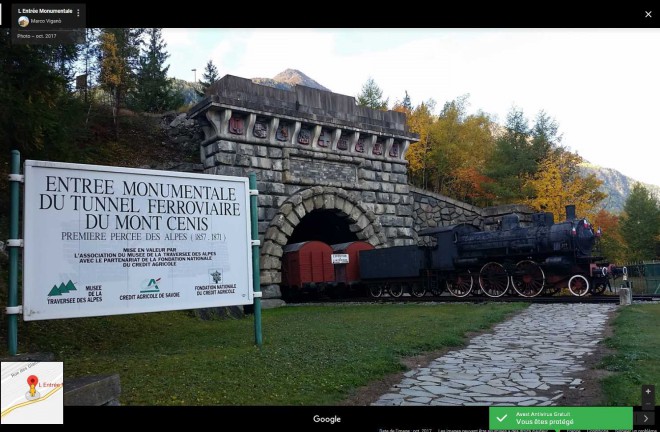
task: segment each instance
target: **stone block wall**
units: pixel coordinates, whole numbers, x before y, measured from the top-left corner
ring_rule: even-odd
[[[483,214],[481,208],[462,202],[453,199],[448,197],[411,186],[411,195],[413,199],[414,225],[414,230],[416,233],[424,229],[442,226],[455,225],[461,223],[467,223],[483,228]],[[418,244],[423,245],[432,245],[432,239],[427,236],[420,236],[418,239]]]
[[[503,215],[516,214],[519,216],[520,224],[522,227],[531,226],[532,220],[532,215],[536,211],[529,206],[517,204],[511,204],[507,205],[504,205],[482,208],[483,218],[483,229],[487,231],[496,230]]]

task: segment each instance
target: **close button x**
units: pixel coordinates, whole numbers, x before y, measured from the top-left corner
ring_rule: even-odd
[[[652,11],[645,11],[645,18],[652,18]]]

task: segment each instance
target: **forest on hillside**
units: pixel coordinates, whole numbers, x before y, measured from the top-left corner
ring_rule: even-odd
[[[507,204],[526,204],[539,211],[553,212],[556,220],[565,220],[565,205],[575,204],[579,216],[586,217],[605,233],[601,246],[606,257],[621,263],[660,258],[660,204],[656,196],[639,182],[633,185],[620,213],[615,214],[604,209],[602,204],[609,198],[601,189],[602,182],[593,171],[585,170],[583,158],[563,145],[558,121],[542,110],[531,121],[520,108],[512,107],[503,125],[497,124],[488,113],[479,110],[469,114],[469,94],[444,103],[437,113],[435,100],[429,99],[414,107],[407,92],[404,97],[392,104],[391,109],[406,113],[410,131],[419,135],[419,141],[410,146],[406,155],[409,162],[409,182],[413,185],[479,206]],[[383,90],[370,78],[364,84],[356,99],[359,104],[376,109],[389,109],[389,100],[383,98]]]

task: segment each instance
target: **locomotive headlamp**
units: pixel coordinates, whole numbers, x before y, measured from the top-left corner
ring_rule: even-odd
[[[574,226],[571,230],[571,235],[573,236],[577,236],[577,232],[575,227]]]

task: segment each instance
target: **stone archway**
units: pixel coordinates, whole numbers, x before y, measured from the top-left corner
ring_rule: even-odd
[[[387,240],[377,216],[371,211],[363,207],[358,196],[341,188],[321,186],[316,186],[299,191],[292,195],[281,205],[266,231],[261,251],[261,285],[279,284],[281,280],[281,261],[283,250],[295,228],[306,215],[316,210],[329,210],[338,212],[348,219],[351,231],[355,233],[358,239],[369,243],[376,247],[385,245]]]

